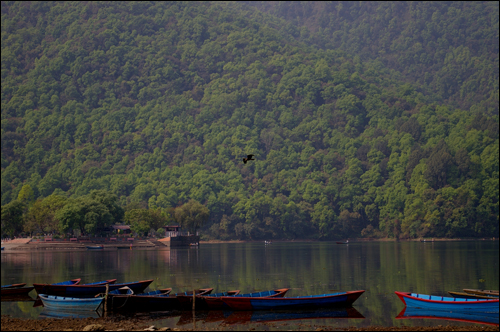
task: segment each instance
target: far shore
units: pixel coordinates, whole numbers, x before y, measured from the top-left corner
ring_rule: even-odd
[[[104,241],[72,241],[64,240],[44,241],[39,239],[35,240],[28,238],[18,238],[8,241],[2,241],[3,252],[15,250],[18,251],[44,250],[88,250],[86,246],[94,246],[98,245],[102,246],[104,250],[129,249],[147,249],[152,250],[160,248],[168,248],[160,239],[152,238],[142,238],[136,239],[132,242],[121,241],[113,242],[108,240]],[[414,239],[375,238],[348,238],[350,244],[369,242],[439,242],[462,241],[497,241],[499,238],[436,238]],[[230,243],[261,243],[265,240],[200,240],[199,245]],[[319,242],[334,242],[340,240],[328,240],[294,239],[292,240],[274,240],[270,243]]]

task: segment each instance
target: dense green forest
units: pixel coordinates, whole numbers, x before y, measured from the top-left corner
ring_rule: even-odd
[[[175,221],[193,229],[201,226],[204,238],[231,239],[330,239],[350,237],[434,237],[495,236],[499,235],[499,47],[498,2],[163,2],[2,2],[1,176],[2,235],[44,232],[66,232],[76,229],[90,234],[116,221],[130,223],[138,234]],[[256,161],[241,162],[247,154],[254,154]]]

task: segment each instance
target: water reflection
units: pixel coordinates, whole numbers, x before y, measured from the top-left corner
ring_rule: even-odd
[[[1,276],[2,284],[25,282],[29,285],[36,283],[51,283],[82,277],[82,283],[86,283],[115,278],[120,282],[154,279],[148,290],[172,287],[174,293],[188,290],[211,287],[217,292],[239,289],[244,293],[280,288],[290,288],[288,296],[297,296],[330,293],[340,290],[366,289],[365,293],[355,303],[354,307],[368,319],[348,320],[324,319],[335,325],[350,324],[359,327],[366,325],[392,326],[397,325],[429,325],[429,320],[394,320],[395,316],[404,306],[394,294],[395,290],[447,296],[447,290],[467,288],[497,289],[499,281],[499,241],[470,241],[425,243],[415,242],[375,242],[338,245],[333,242],[276,242],[267,246],[262,243],[240,243],[202,244],[196,249],[185,249],[90,251],[63,251],[1,252]],[[14,317],[37,318],[43,308],[33,307],[31,302],[1,301],[1,311]],[[166,324],[170,327],[175,326],[178,320],[171,319]]]
[[[39,313],[39,318],[56,318],[61,319],[72,318],[76,318],[80,319],[85,318],[98,318],[102,317],[102,316],[101,312],[95,311],[70,311],[54,310],[46,308],[45,308]]]
[[[20,302],[35,301],[35,299],[30,296],[26,294],[22,294],[24,295],[2,295],[1,297],[1,301],[4,302]]]
[[[471,323],[476,323],[490,325],[499,326],[499,317],[498,312],[492,312],[490,313],[486,312],[464,311],[444,311],[425,309],[410,307],[405,307],[395,319],[440,319]]]
[[[190,311],[182,312],[177,325],[180,326],[188,324],[205,323],[211,323],[220,322],[226,325],[230,325],[250,323],[282,322],[299,320],[318,319],[364,319],[365,317],[358,311],[354,307],[348,308],[340,308],[320,310],[309,310],[293,311],[289,310],[275,311],[234,311],[224,310],[196,311],[194,314]]]
[[[312,319],[344,319],[348,318],[352,319],[364,319],[365,317],[358,311],[354,308],[343,308],[323,310],[312,310],[290,311],[246,311],[234,312],[228,317],[224,319],[224,323],[229,324],[239,324],[251,322],[269,322],[286,321]]]

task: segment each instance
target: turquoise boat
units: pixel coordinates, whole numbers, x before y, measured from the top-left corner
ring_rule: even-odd
[[[422,294],[406,292],[396,292],[395,293],[407,307],[412,307],[425,309],[444,310],[452,310],[450,311],[460,310],[477,311],[493,313],[499,313],[499,299],[478,299],[460,298],[446,297]]]
[[[62,310],[69,311],[67,310],[90,311],[97,311],[105,298],[102,296],[95,298],[77,298],[56,296],[43,294],[38,294],[42,302],[44,307],[54,310]]]

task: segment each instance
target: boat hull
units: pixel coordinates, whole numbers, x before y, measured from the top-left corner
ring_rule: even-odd
[[[463,291],[467,293],[479,295],[483,295],[499,297],[499,291],[497,290],[488,290],[470,289],[463,289]]]
[[[56,310],[61,310],[70,311],[74,310],[81,311],[96,311],[102,303],[105,297],[93,298],[80,298],[64,297],[41,294],[38,294],[44,306],[49,309]]]
[[[113,295],[108,301],[108,308],[113,310],[132,311],[161,311],[186,309],[186,307],[181,306],[177,295],[187,295],[192,297],[192,291],[183,293],[170,295],[170,288],[169,291],[161,294],[155,294],[151,295],[152,291],[148,294],[126,295]],[[202,289],[196,290],[196,293],[201,294],[203,293],[208,294],[214,289],[209,288],[207,289]]]
[[[474,293],[459,292],[449,291],[448,293],[454,297],[461,298],[465,298],[476,299],[480,298],[485,299],[493,299],[498,298],[498,296],[486,295],[472,294]]]
[[[219,310],[223,308],[224,304],[220,299],[220,297],[225,296],[231,296],[238,295],[240,291],[239,290],[235,290],[222,293],[201,295],[196,295],[195,300],[195,310]],[[177,295],[178,300],[181,306],[188,309],[192,308],[193,299],[193,295]]]
[[[221,297],[222,301],[234,310],[262,310],[285,309],[319,308],[351,306],[364,291],[365,290],[360,290],[356,291],[342,292],[337,293],[318,295],[294,297],[287,298],[283,297],[254,298],[246,297]]]
[[[1,291],[1,295],[4,296],[9,295],[7,296],[18,295],[26,295],[34,289],[34,286],[30,286],[26,287],[19,287],[2,289]]]
[[[499,299],[472,299],[458,298],[435,296],[403,292],[395,292],[395,293],[407,307],[421,308],[439,310],[476,310],[486,312],[499,312]]]
[[[70,286],[62,285],[54,285],[34,284],[36,290],[38,294],[43,294],[60,296],[84,298],[93,297],[101,293],[106,293],[106,284],[95,285],[74,285]],[[126,286],[133,290],[136,293],[142,293],[154,280],[143,280],[145,281],[140,281],[128,283],[113,284],[109,283],[108,292]]]

